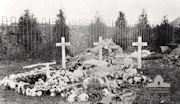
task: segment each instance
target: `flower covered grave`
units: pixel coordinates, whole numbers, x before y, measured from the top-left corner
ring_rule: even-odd
[[[40,96],[44,95],[57,96],[61,96],[65,98],[68,102],[83,101],[99,102],[104,103],[116,101],[123,103],[130,103],[134,100],[136,96],[136,92],[140,86],[142,86],[152,81],[147,77],[139,73],[135,66],[134,60],[127,54],[123,53],[123,49],[111,41],[103,40],[103,61],[98,60],[98,46],[87,50],[83,53],[74,57],[70,57],[66,58],[67,62],[67,68],[63,69],[61,66],[55,65],[48,66],[40,68],[35,68],[29,72],[14,74],[7,76],[0,82],[3,87],[13,89],[18,93],[28,96]]]

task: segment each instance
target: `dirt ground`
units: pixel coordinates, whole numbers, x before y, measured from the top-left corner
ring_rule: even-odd
[[[63,101],[63,99],[59,96],[54,97],[43,95],[45,96],[37,97],[31,97],[20,95],[14,91],[10,90],[5,90],[2,88],[0,88],[0,104],[68,104],[68,102]],[[175,103],[172,104],[180,104],[180,71],[179,67],[173,68],[157,68],[160,67],[153,64],[155,63],[150,63],[148,63],[153,65],[149,65],[154,67],[151,67],[147,68],[149,69],[144,69],[144,74],[151,74],[155,73],[157,76],[157,74],[161,74],[165,77],[165,81],[166,81],[172,85],[172,101],[173,99]],[[24,66],[28,64],[26,63],[31,64],[28,62],[18,62],[0,61],[0,80],[1,80],[6,76],[12,74],[20,73],[21,72],[25,72],[29,70],[27,69],[22,69],[22,66]],[[77,102],[73,104],[91,104],[88,102]],[[35,63],[37,62],[32,62]]]
[[[0,88],[0,104],[68,104],[67,102],[63,101],[63,99],[59,96],[53,97],[49,96],[33,97],[24,96],[19,94],[12,90],[5,90],[2,88]],[[1,61],[0,64],[0,80],[2,80],[5,76],[15,73],[13,74],[23,72],[29,71],[21,68],[23,67],[21,66],[24,66],[28,64],[25,62],[13,62],[5,61]],[[90,104],[87,102],[85,103],[81,102],[81,104]],[[77,104],[78,104],[78,102],[74,103]]]

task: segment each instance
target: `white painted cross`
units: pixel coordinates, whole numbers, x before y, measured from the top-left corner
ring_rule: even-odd
[[[93,43],[96,47],[97,44],[99,47],[98,46],[99,50],[99,60],[102,60],[102,37],[99,37],[99,42],[95,42]]]
[[[61,46],[62,48],[62,66],[65,70],[66,69],[66,65],[65,52],[65,46],[69,46],[71,44],[69,43],[65,43],[65,38],[63,37],[61,37],[61,43],[56,43],[56,46]]]
[[[142,67],[142,62],[141,64],[142,60],[141,52],[142,50],[142,46],[147,46],[147,42],[142,42],[142,37],[138,37],[138,42],[134,42],[133,41],[132,46],[137,46],[138,48],[138,59],[137,57],[138,61],[138,68],[141,69]]]

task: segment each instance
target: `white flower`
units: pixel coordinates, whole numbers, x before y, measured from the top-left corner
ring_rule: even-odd
[[[17,76],[15,74],[11,74],[10,76],[9,74],[9,79],[16,79]]]
[[[50,85],[54,83],[54,81],[51,77],[50,80],[49,78],[47,82],[49,86]]]
[[[0,86],[4,85],[3,84],[3,81],[0,81]]]
[[[131,77],[129,80],[128,78],[128,82],[131,84],[133,84],[133,79]]]
[[[56,89],[57,92],[61,92],[63,90],[58,86]]]
[[[50,89],[50,92],[55,92],[55,88],[51,88],[53,89]]]
[[[105,83],[103,79],[102,78],[98,78],[98,80],[101,86],[103,86]]]
[[[87,89],[90,79],[90,77],[89,77],[83,80],[83,86],[86,90]]]
[[[26,91],[26,95],[29,96],[30,96],[31,89],[29,88],[27,88]]]
[[[34,89],[30,89],[32,90],[29,92],[31,92],[30,96],[36,96],[36,91]]]
[[[10,88],[15,89],[18,85],[18,83],[13,81],[12,80],[9,84]]]
[[[6,77],[1,81],[2,85],[6,86],[4,87],[8,86],[8,79],[9,81],[8,77]]]
[[[60,74],[61,72],[61,75],[65,75],[66,73],[66,71],[65,70],[61,70]]]
[[[37,94],[37,96],[41,96],[42,95],[42,91],[38,91]]]
[[[117,84],[121,85],[121,83],[122,85],[124,81],[122,80],[118,80],[120,79],[116,80]]]
[[[64,76],[63,79],[65,82],[69,82],[69,78],[66,76]]]
[[[44,82],[40,77],[38,80],[39,84],[44,84]]]
[[[71,90],[70,93],[72,94],[76,94],[78,93],[74,90]]]
[[[79,101],[88,101],[89,97],[86,93],[83,93],[79,95],[78,98]]]
[[[106,89],[103,89],[103,93],[105,97],[106,96],[111,94],[113,94],[109,92],[108,89],[104,88]]]
[[[137,84],[137,82],[141,82],[142,77],[141,79],[141,77],[134,77],[134,80]]]
[[[77,69],[79,70],[75,70],[73,73],[73,76],[78,77],[83,77],[84,73],[83,75],[83,70]]]
[[[144,83],[148,81],[148,78],[146,76],[142,75],[141,77],[142,77]]]
[[[124,65],[125,67],[134,66],[134,64],[132,58],[126,57],[124,60]]]
[[[37,94],[36,95],[37,89],[35,88],[31,89],[30,90],[30,96],[36,96]]]
[[[29,85],[29,83],[21,82],[18,83],[17,92],[19,93],[23,93],[24,95],[26,91],[25,86],[25,85]]]
[[[75,102],[75,98],[77,95],[73,93],[74,94],[70,94],[67,99],[68,102],[71,103]]]
[[[65,93],[61,93],[61,96],[64,97],[67,95]]]
[[[138,73],[136,68],[132,68],[132,66],[130,67],[127,69],[126,68],[126,72],[128,75],[129,76],[137,75],[137,73]]]
[[[56,93],[55,92],[51,92],[50,96],[56,96]]]

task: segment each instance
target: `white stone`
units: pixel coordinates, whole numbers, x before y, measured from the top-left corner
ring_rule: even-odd
[[[61,43],[56,43],[56,46],[61,46],[62,48],[62,66],[65,70],[66,69],[66,65],[65,52],[65,46],[69,46],[71,44],[69,43],[65,43],[65,38],[63,37],[61,37]]]
[[[142,42],[142,37],[138,37],[138,42],[134,42],[133,41],[132,46],[137,46],[138,48],[138,68],[141,69],[142,67],[142,62],[141,64],[142,61],[142,56],[141,55],[142,51],[141,53],[142,49],[142,46],[147,46],[147,43],[146,42]]]

